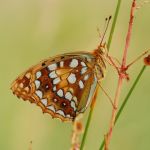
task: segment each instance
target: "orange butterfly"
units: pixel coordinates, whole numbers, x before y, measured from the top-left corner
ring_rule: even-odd
[[[11,88],[14,94],[18,97],[24,100],[28,100],[32,103],[34,103],[41,107],[42,111],[50,114],[54,118],[59,118],[63,121],[73,121],[77,115],[84,112],[88,106],[93,97],[97,87],[99,81],[104,78],[104,74],[106,67],[104,60],[106,56],[106,51],[104,53],[105,47],[101,40],[99,47],[91,52],[85,52],[69,53],[46,59],[42,61],[36,65],[30,68],[22,74],[12,83]]]
[[[42,108],[43,112],[46,112],[50,114],[55,118],[59,118],[64,121],[70,120],[74,120],[77,114],[84,112],[88,105],[95,91],[97,84],[98,80],[101,80],[104,76],[104,71],[106,67],[101,53],[101,49],[97,49],[92,52],[86,52],[88,53],[83,52],[66,54],[58,56],[44,60],[26,71],[15,80],[12,84],[11,88],[14,94],[21,98],[25,100],[29,100],[30,102],[35,103]]]

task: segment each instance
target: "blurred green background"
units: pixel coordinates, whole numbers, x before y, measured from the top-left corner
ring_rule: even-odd
[[[116,6],[117,0],[81,0],[72,1],[68,0],[0,0],[0,63],[1,67],[0,76],[0,88],[1,98],[0,109],[0,150],[29,150],[30,141],[33,141],[32,150],[69,150],[71,137],[72,123],[63,123],[56,119],[51,119],[51,116],[42,113],[40,108],[28,102],[24,102],[13,95],[9,89],[12,81],[22,72],[32,65],[47,57],[66,52],[73,52],[83,50],[91,50],[97,47],[99,40],[97,29],[98,26],[102,33],[105,17],[113,15]],[[110,150],[150,150],[150,68],[147,68],[130,99],[119,121],[114,130]],[[111,106],[105,95],[100,90],[98,97],[91,124],[86,142],[85,150],[98,150],[103,137],[107,130],[111,114]],[[131,42],[128,55],[128,63],[132,60],[144,50],[150,48],[150,4],[144,5],[144,7],[137,11],[134,23]],[[122,4],[111,48],[110,54],[120,59],[123,51],[129,18],[129,13],[131,0],[124,0]],[[107,76],[103,82],[103,86],[113,98],[117,81],[117,73],[108,66]],[[141,59],[129,70],[130,78],[130,82],[125,82],[122,90],[120,104],[127,93],[143,64]],[[84,114],[83,122],[85,123],[89,109]],[[106,37],[108,38],[108,32]],[[142,0],[137,2],[142,2]]]

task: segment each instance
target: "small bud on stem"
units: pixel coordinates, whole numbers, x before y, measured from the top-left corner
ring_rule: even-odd
[[[150,66],[150,55],[148,55],[148,56],[144,58],[144,63],[146,66]]]

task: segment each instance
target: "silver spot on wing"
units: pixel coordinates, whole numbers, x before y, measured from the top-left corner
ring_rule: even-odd
[[[36,93],[36,94],[40,99],[44,96],[43,95],[42,91],[38,90],[34,92]]]

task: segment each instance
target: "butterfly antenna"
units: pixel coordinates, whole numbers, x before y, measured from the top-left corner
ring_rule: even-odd
[[[101,39],[100,46],[101,46],[107,31],[110,21],[112,17],[113,16],[108,16],[110,17],[105,19],[106,24],[105,22],[106,26],[104,30],[104,32]]]
[[[103,31],[105,30],[108,18],[105,18],[105,22],[103,28],[102,32]],[[100,39],[102,37],[100,31],[99,27],[97,27],[97,31]]]

